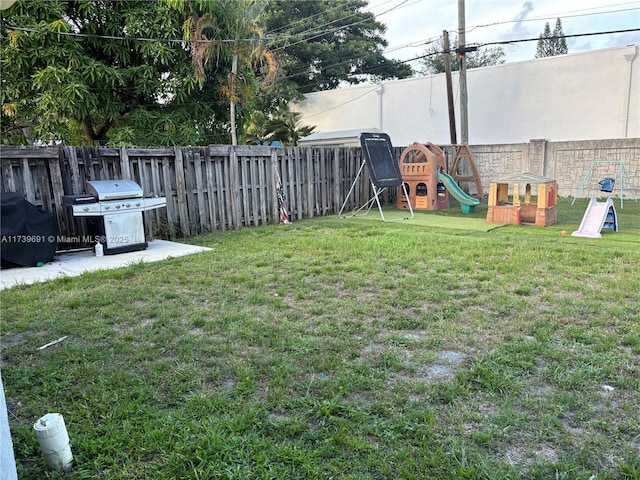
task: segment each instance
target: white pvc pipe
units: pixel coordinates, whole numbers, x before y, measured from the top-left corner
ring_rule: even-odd
[[[64,420],[61,414],[57,413],[48,413],[42,417],[33,425],[42,451],[45,456],[48,467],[55,470],[65,470],[71,468],[73,460],[69,439]]]
[[[18,480],[17,474],[13,446],[8,419],[8,414],[2,380],[1,369],[0,372],[0,480]]]

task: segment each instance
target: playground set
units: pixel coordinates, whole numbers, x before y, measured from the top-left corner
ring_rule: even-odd
[[[624,165],[624,161],[616,160],[595,160],[591,165],[579,186],[571,205],[573,205],[580,192],[586,188],[590,195],[595,172],[601,172],[604,166],[608,174],[611,170],[606,168],[614,165],[616,173],[614,177],[606,177],[598,182],[599,190],[608,194],[614,192],[616,181],[618,181],[619,191],[620,209],[624,208],[624,190],[629,190],[633,199],[637,202],[637,196]],[[613,198],[609,196],[605,201],[601,203],[595,195],[590,200],[578,230],[573,232],[571,236],[580,237],[601,238],[601,232],[604,227],[616,232],[618,231],[618,221]]]
[[[446,173],[446,158],[443,149],[431,143],[413,143],[402,152],[399,162],[395,161],[389,136],[383,133],[360,133],[360,141],[364,154],[364,159],[338,215],[343,217],[343,212],[366,164],[368,169],[373,195],[364,205],[351,213],[352,217],[368,214],[375,201],[383,221],[397,221],[414,217],[414,210],[441,210],[449,208],[449,195],[453,196],[460,204],[463,214],[473,213],[483,196],[481,180],[469,148],[466,144],[456,145],[456,154],[448,173]],[[557,222],[557,180],[530,173],[524,173],[508,176],[490,183],[486,221],[492,223],[519,225],[550,226]],[[577,232],[573,232],[571,236],[600,238],[602,229],[606,227],[618,232],[617,214],[611,196],[604,203],[592,196]],[[618,171],[617,179],[620,186],[620,204],[623,209],[624,183],[637,202],[637,196],[622,161],[600,160],[593,162],[574,196],[573,205],[579,193],[590,184],[594,169],[601,164],[616,164]],[[396,208],[410,210],[410,216],[391,220],[386,220],[379,200],[383,190],[393,187],[397,188]],[[598,182],[601,192],[612,193],[616,182],[616,177],[606,177]],[[476,197],[467,194],[459,184],[466,182],[470,184],[466,191],[471,191],[474,184]],[[521,197],[521,187],[524,187],[524,198]]]
[[[348,217],[343,213],[366,164],[373,194],[367,202],[347,216],[353,217],[367,215],[375,203],[378,207],[383,221],[395,221],[412,218],[414,209],[421,210],[440,210],[449,208],[449,193],[459,201],[463,214],[473,213],[483,195],[481,180],[471,153],[467,145],[457,145],[456,155],[449,173],[445,173],[446,167],[446,159],[444,151],[437,146],[430,143],[425,144],[413,143],[402,152],[399,163],[394,159],[390,137],[383,133],[362,133],[358,136],[364,155],[364,160],[357,173],[352,185],[338,214],[342,218]],[[380,197],[385,188],[397,187],[397,195],[396,208],[410,210],[410,216],[391,220],[386,219],[380,203]],[[468,195],[460,186],[459,182],[469,182],[475,184],[477,198]]]
[[[399,163],[403,182],[402,188],[398,188],[396,204],[396,208],[402,209],[411,208],[418,210],[441,210],[449,208],[449,194],[459,201],[463,213],[468,214],[473,213],[483,195],[481,180],[470,151],[466,144],[456,145],[457,151],[451,169],[446,174],[446,161],[444,151],[436,145],[429,143],[423,144],[415,142],[402,152]],[[471,182],[475,184],[477,198],[469,195],[460,187],[459,182]],[[466,170],[472,174],[460,173]]]

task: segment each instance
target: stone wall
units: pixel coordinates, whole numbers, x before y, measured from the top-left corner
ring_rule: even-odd
[[[598,182],[605,177],[612,177],[616,179],[616,190],[610,195],[619,197],[620,180],[624,180],[623,189],[624,198],[640,198],[640,138],[585,141],[575,141],[553,142],[542,139],[533,139],[528,143],[493,145],[474,145],[470,147],[482,180],[483,187],[487,190],[490,182],[507,175],[528,172],[553,178],[557,181],[560,197],[572,197],[579,192],[578,197],[588,197],[599,194]],[[622,161],[624,170],[620,172],[618,161]],[[585,178],[590,171],[590,176]]]

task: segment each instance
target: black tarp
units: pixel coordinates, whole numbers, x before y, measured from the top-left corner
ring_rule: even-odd
[[[44,263],[53,260],[57,247],[58,227],[56,216],[45,212],[27,201],[19,194],[3,192],[0,194],[1,224],[1,235],[0,254],[3,267],[7,264],[23,266],[37,266],[40,262]]]

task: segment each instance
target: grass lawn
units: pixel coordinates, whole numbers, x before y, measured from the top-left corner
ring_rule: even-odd
[[[601,239],[573,238],[588,202],[560,200],[558,224],[546,228],[491,225],[485,222],[486,204],[467,216],[454,207],[444,212],[417,212],[413,220],[384,224],[376,212],[358,219],[317,218],[276,226],[213,233],[188,240],[214,249],[205,253],[2,291],[2,370],[19,478],[112,479],[640,479],[640,203],[627,200],[619,211],[620,232],[604,231]],[[66,475],[47,471],[32,424],[48,411],[64,414],[76,463]],[[42,351],[37,347],[65,335],[69,338]]]

